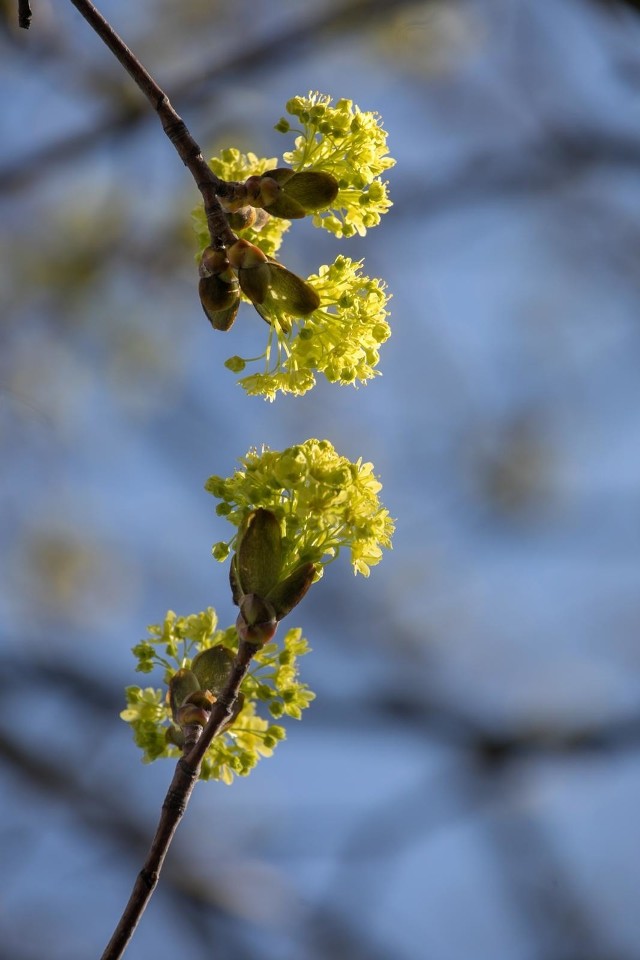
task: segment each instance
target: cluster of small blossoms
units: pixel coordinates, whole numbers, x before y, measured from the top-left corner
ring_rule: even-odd
[[[264,370],[239,379],[245,392],[273,401],[278,393],[304,394],[313,387],[320,372],[331,382],[355,386],[375,377],[379,346],[389,337],[384,282],[361,276],[360,265],[342,256],[304,281],[273,260],[291,223],[288,217],[311,216],[314,224],[346,238],[376,225],[391,204],[381,174],[396,162],[387,155],[386,134],[376,113],[362,111],[349,100],[339,100],[334,106],[329,96],[312,93],[289,100],[286,111],[302,125],[293,150],[283,155],[290,168],[277,167],[277,161],[230,148],[210,160],[211,169],[243,199],[226,200],[231,226],[242,239],[225,253],[213,248],[203,210],[194,211],[194,224],[199,244],[201,302],[214,329],[227,331],[233,324],[240,301],[251,302],[270,327],[265,352],[250,360],[232,355],[224,364],[236,374],[245,370],[247,363],[264,362]],[[239,203],[258,205],[260,216],[244,225],[232,221]],[[275,127],[284,133],[294,129],[284,117]]]
[[[319,296],[321,305],[301,323],[296,323],[277,337],[275,351],[269,343],[265,373],[256,373],[241,379],[240,383],[249,395],[261,395],[272,401],[278,392],[302,395],[315,385],[317,373],[321,373],[331,382],[337,382],[343,385],[364,383],[378,375],[379,347],[390,335],[386,306],[389,298],[383,281],[363,276],[361,270],[362,264],[340,255],[332,265],[321,267],[318,274],[307,279]],[[240,357],[232,357],[225,364],[235,372],[243,371],[246,362]]]
[[[239,701],[241,706],[229,725],[212,741],[203,759],[200,778],[204,780],[215,779],[230,784],[235,775],[246,776],[262,756],[270,756],[278,742],[285,738],[285,728],[260,714],[265,712],[275,719],[286,716],[297,719],[315,696],[298,678],[297,658],[308,652],[309,648],[299,629],[291,629],[285,634],[282,647],[274,642],[266,644],[255,655],[252,668],[241,684]],[[189,670],[198,654],[221,646],[232,656],[237,652],[238,640],[236,628],[218,629],[215,611],[209,608],[198,614],[180,618],[170,611],[162,624],[148,627],[148,638],[132,648],[138,662],[137,671],[147,674],[158,667],[163,668],[165,688],[131,686],[126,689],[127,706],[119,716],[131,725],[136,743],[143,751],[143,761],[147,763],[159,758],[180,756],[180,731],[173,719],[168,688],[178,673]]]
[[[368,576],[371,568],[381,560],[382,548],[390,548],[394,524],[378,497],[381,485],[374,475],[372,464],[359,460],[354,463],[337,453],[329,441],[310,440],[280,452],[264,449],[260,452],[250,451],[240,460],[241,466],[229,479],[213,475],[204,486],[220,501],[216,513],[225,517],[237,528],[241,528],[251,511],[262,508],[272,512],[280,523],[282,538],[282,576],[306,563],[316,564],[318,577],[322,572],[322,567],[336,557],[342,548],[348,548],[354,572]],[[224,561],[236,544],[237,534],[230,541],[214,544],[213,555],[217,560]]]
[[[380,175],[395,164],[395,160],[388,156],[387,134],[381,125],[381,119],[377,113],[362,111],[349,99],[340,99],[333,105],[330,96],[310,92],[307,97],[295,97],[288,101],[286,108],[289,115],[296,118],[301,128],[293,149],[282,156],[294,170],[315,169],[331,174],[338,182],[339,189],[330,211],[317,213],[313,219],[314,226],[325,228],[339,237],[350,237],[357,233],[364,235],[367,229],[378,225],[381,216],[392,205],[387,195],[387,184],[380,179]],[[290,121],[283,117],[275,127],[285,134],[292,129]]]

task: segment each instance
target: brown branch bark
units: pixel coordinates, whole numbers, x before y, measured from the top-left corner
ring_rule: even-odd
[[[20,28],[29,29],[32,16],[29,0],[18,0],[18,23]]]
[[[169,98],[90,0],[71,0],[72,3],[129,74],[159,117],[164,131],[192,176],[202,196],[212,245],[231,245],[237,238],[230,228],[218,198],[228,193],[228,186],[215,175],[204,160],[200,147],[190,133],[185,123],[170,103]]]

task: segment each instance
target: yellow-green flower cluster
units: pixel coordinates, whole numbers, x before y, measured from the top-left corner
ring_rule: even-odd
[[[302,395],[316,385],[315,373],[322,373],[331,382],[356,386],[378,375],[379,347],[390,335],[386,307],[389,298],[383,281],[363,276],[361,270],[362,264],[340,255],[332,265],[321,267],[318,274],[309,277],[307,281],[320,296],[320,307],[308,316],[287,327],[274,326],[265,356],[266,366],[264,373],[256,373],[240,379],[241,386],[251,395],[262,395],[273,401],[278,392]],[[226,364],[237,373],[244,368],[245,362],[241,358],[233,357]]]
[[[298,678],[297,658],[308,652],[309,648],[299,629],[291,629],[285,634],[282,647],[274,642],[264,646],[254,657],[253,668],[243,681],[241,687],[244,703],[235,721],[213,740],[204,757],[200,778],[221,780],[229,785],[235,775],[246,776],[262,756],[270,756],[278,742],[285,738],[285,729],[259,713],[261,709],[277,719],[285,715],[297,719],[315,696]],[[197,653],[219,644],[236,653],[238,641],[236,627],[218,630],[215,610],[209,608],[198,614],[180,618],[170,610],[162,624],[148,627],[149,638],[132,648],[138,661],[137,670],[146,673],[160,666],[164,668],[164,684],[168,683],[179,669],[189,669]],[[150,762],[160,757],[179,757],[180,749],[171,741],[178,730],[173,723],[166,691],[150,687],[129,686],[126,690],[127,707],[119,715],[132,726],[136,744],[143,750],[143,762]]]
[[[323,266],[305,282],[275,263],[256,265],[255,277],[271,272],[265,293],[247,296],[247,282],[254,276],[251,269],[238,270],[241,288],[229,319],[229,309],[220,322],[203,299],[204,309],[216,330],[230,328],[240,299],[249,300],[270,326],[265,353],[250,360],[237,356],[230,357],[225,365],[235,373],[241,373],[249,362],[264,361],[264,369],[238,379],[248,395],[259,395],[273,401],[279,392],[302,396],[314,386],[319,372],[331,382],[356,386],[376,377],[380,346],[390,335],[387,319],[385,283],[362,275],[360,264],[340,255],[332,266]],[[298,133],[294,149],[283,158],[298,175],[314,171],[323,176],[330,175],[338,184],[338,194],[329,207],[312,215],[313,223],[343,237],[366,233],[391,205],[381,174],[396,162],[387,155],[386,134],[376,113],[362,111],[346,98],[333,103],[331,97],[312,92],[306,97],[293,97],[285,107],[300,126],[295,130],[288,119],[280,119],[277,130]],[[224,181],[241,183],[269,172],[283,172],[275,158],[263,158],[231,148],[210,160],[211,169]],[[263,211],[255,226],[236,228],[245,240],[258,247],[266,257],[273,259],[291,222]],[[194,211],[194,222],[199,244],[199,258],[211,243],[203,210]],[[321,298],[319,307],[312,307],[315,293]]]
[[[260,158],[251,152],[244,154],[235,148],[223,149],[220,155],[209,160],[209,166],[220,179],[227,181],[243,181],[254,175],[259,175],[278,166],[277,158]],[[242,237],[256,245],[269,257],[274,257],[281,245],[283,236],[291,226],[290,220],[268,217],[260,228],[247,227],[242,232]],[[198,243],[198,259],[202,254],[203,250],[211,244],[211,240],[203,207],[201,205],[193,211],[192,217]]]
[[[377,113],[362,111],[349,99],[340,99],[334,104],[329,96],[309,92],[308,97],[294,97],[286,105],[287,112],[298,120],[301,128],[293,149],[283,155],[285,161],[296,171],[310,169],[328,172],[338,181],[339,191],[330,211],[317,213],[313,218],[314,225],[325,228],[339,237],[349,237],[357,233],[364,235],[367,229],[376,226],[391,204],[387,194],[387,185],[379,176],[396,163],[388,154],[387,134],[381,125],[381,119]],[[290,122],[282,117],[275,129],[286,132],[292,129]]]
[[[382,485],[374,476],[372,463],[352,462],[337,453],[329,441],[310,440],[280,452],[264,449],[260,452],[250,451],[240,462],[242,467],[229,478],[213,476],[206,482],[206,489],[221,501],[216,511],[239,528],[253,509],[262,508],[272,511],[280,522],[283,540],[283,576],[308,561],[323,566],[336,557],[341,548],[349,548],[353,571],[368,576],[371,568],[380,561],[383,547],[389,549],[395,525],[377,497]],[[223,561],[237,542],[235,535],[230,541],[217,543],[213,549],[214,558]]]

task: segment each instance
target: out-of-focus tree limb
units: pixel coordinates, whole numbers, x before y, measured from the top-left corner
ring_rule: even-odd
[[[199,64],[188,76],[166,83],[171,99],[180,105],[180,110],[197,108],[215,93],[215,84],[230,85],[240,74],[245,83],[273,65],[290,62],[308,55],[310,49],[324,43],[333,36],[363,30],[363,25],[371,27],[397,13],[404,6],[410,5],[410,0],[400,0],[392,6],[385,0],[352,0],[346,3],[310,16],[287,27],[281,27],[276,34],[260,38],[253,42],[243,42],[242,46],[214,64]],[[73,160],[107,140],[121,138],[149,116],[147,104],[123,106],[117,113],[99,118],[91,127],[73,134],[68,134],[36,151],[12,161],[0,169],[0,193],[26,187],[46,171],[49,176],[52,168]]]
[[[394,184],[394,210],[396,214],[404,209],[413,216],[418,211],[425,216],[498,197],[504,202],[511,195],[544,192],[567,185],[593,170],[601,168],[635,171],[640,170],[640,138],[619,133],[577,127],[573,129],[555,130],[534,140],[524,140],[516,148],[489,150],[467,157],[460,166],[442,171],[430,170],[427,162],[425,172],[417,183],[409,174]]]

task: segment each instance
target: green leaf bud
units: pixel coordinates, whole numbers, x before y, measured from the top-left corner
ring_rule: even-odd
[[[306,211],[317,211],[330,205],[337,196],[339,189],[338,182],[335,177],[324,171],[307,170],[294,173],[283,188],[285,194],[292,199],[296,200]]]
[[[280,525],[274,513],[263,508],[259,508],[248,515],[238,536],[236,560],[236,569],[242,594],[256,594],[261,597],[266,597],[277,582],[280,573],[282,558],[282,539]]]
[[[267,262],[268,258],[259,247],[245,239],[241,238],[229,247],[227,251],[228,259],[231,265],[237,269],[249,269],[260,265]]]
[[[260,179],[260,201],[263,207],[267,207],[275,201],[280,196],[282,189],[279,183],[273,178],[268,175],[263,175]]]
[[[229,577],[233,603],[239,607],[243,594],[242,586],[241,586],[237,569],[237,555],[234,554],[231,561],[229,571]]]
[[[252,175],[245,180],[244,187],[244,192],[248,203],[258,206],[262,205],[260,201],[261,195],[261,178],[257,175]]]
[[[199,265],[199,273],[201,277],[209,277],[214,275],[227,274],[229,270],[230,264],[224,249],[209,246],[203,251]]]
[[[197,678],[194,673],[187,669],[179,669],[171,678],[169,685],[169,698],[171,710],[174,719],[177,719],[177,711],[190,694],[200,689],[200,685]]]
[[[317,170],[306,170],[298,173],[290,168],[282,167],[264,173],[261,178],[261,205],[273,216],[289,219],[298,219],[329,206],[338,194],[338,182],[330,173]]]
[[[191,670],[196,677],[202,690],[210,691],[214,696],[218,696],[222,690],[230,674],[234,660],[232,652],[227,648],[221,645],[216,645],[200,652],[194,659],[191,666]]]
[[[249,594],[240,599],[240,611],[236,623],[236,628],[240,641],[258,647],[262,646],[272,641],[277,629],[277,623],[272,606],[262,598]]]
[[[247,268],[238,268],[238,279],[243,293],[255,305],[261,305],[266,298],[270,283],[269,265],[266,263],[260,263],[255,266]]]
[[[307,214],[307,209],[298,201],[292,197],[288,196],[286,192],[282,191],[269,203],[264,205],[266,210],[271,216],[288,220],[303,219]]]
[[[199,286],[199,295],[203,309],[214,329],[225,331],[230,329],[236,317],[240,301],[239,282],[231,270],[229,261],[224,250],[209,246],[204,251],[201,258],[199,268],[200,277]]]
[[[240,299],[237,280],[235,278],[230,282],[217,275],[202,277],[199,282],[199,297],[206,316],[214,329],[225,332],[230,329],[236,318],[240,303]]]
[[[231,229],[237,232],[246,229],[255,225],[258,215],[255,207],[247,205],[227,214],[227,221]]]
[[[291,574],[278,584],[267,594],[267,598],[274,608],[277,621],[281,620],[301,601],[316,578],[316,567],[314,563],[309,562],[300,566]]]
[[[267,178],[276,182],[280,187],[284,187],[285,184],[295,176],[295,171],[290,167],[279,167],[265,171],[261,176],[262,181]]]
[[[240,603],[240,617],[248,627],[267,625],[273,624],[274,628],[273,633],[275,633],[275,617],[272,605],[267,601],[255,594],[247,594],[242,596]],[[269,637],[269,641],[273,638],[273,634]]]

